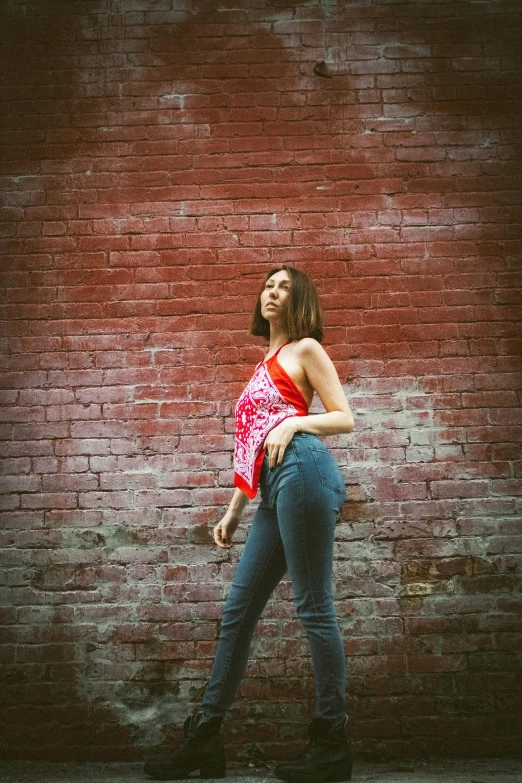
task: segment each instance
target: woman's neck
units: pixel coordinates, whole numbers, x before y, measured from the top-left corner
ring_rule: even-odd
[[[283,345],[289,341],[289,337],[287,332],[283,330],[271,325],[270,332],[269,344],[268,353],[272,353],[276,351]]]

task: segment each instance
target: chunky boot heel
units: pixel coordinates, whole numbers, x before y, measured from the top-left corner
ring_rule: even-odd
[[[186,719],[184,726],[185,737],[181,746],[172,753],[157,756],[147,760],[144,769],[145,773],[155,780],[178,780],[186,778],[194,771],[199,770],[201,778],[222,778],[226,776],[226,762],[223,745],[218,735],[222,718],[207,718],[203,712],[198,712]]]
[[[308,729],[310,741],[306,749],[295,761],[281,764],[275,768],[274,773],[277,778],[288,783],[343,783],[351,780],[352,770],[352,761],[350,749],[344,733],[347,718],[337,723],[321,718],[314,718]]]
[[[218,763],[206,764],[200,766],[200,778],[205,779],[220,779],[226,777],[226,763],[220,760]]]

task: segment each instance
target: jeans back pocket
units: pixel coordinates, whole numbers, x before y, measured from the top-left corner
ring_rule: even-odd
[[[340,495],[346,497],[346,489],[343,477],[337,464],[330,452],[325,447],[321,448],[310,446],[310,451],[317,467],[321,480],[322,484]]]

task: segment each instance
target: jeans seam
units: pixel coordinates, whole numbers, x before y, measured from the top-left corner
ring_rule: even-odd
[[[314,593],[312,589],[310,592],[314,608],[315,613],[319,620],[319,624],[328,653],[329,665],[329,679],[333,687],[333,693],[334,695],[336,690],[335,685],[335,681],[332,651],[326,631],[322,614],[318,611]],[[310,584],[310,574],[309,565],[308,548],[305,543],[306,558],[305,559],[308,579]]]
[[[310,593],[315,613],[319,620],[319,624],[328,653],[329,665],[329,680],[333,687],[333,695],[336,691],[332,652],[324,624],[322,615],[318,611],[314,593],[310,587]],[[299,459],[298,451],[295,450],[297,463],[301,476],[301,491],[300,495],[301,505],[300,512],[302,513],[304,502],[303,494],[304,492],[304,485],[303,476]],[[311,585],[309,556],[308,548],[306,540],[304,540],[305,561],[308,584]],[[313,456],[312,447],[308,446],[317,467],[322,484],[322,477],[318,467],[317,462]],[[317,683],[317,675],[315,678]]]
[[[280,541],[280,538],[274,545],[263,569],[261,573],[256,581],[240,621],[232,644],[230,650],[225,670],[222,676],[222,683],[219,690],[217,698],[218,703],[221,699],[232,660],[234,651],[241,628],[249,608],[259,585],[265,574]]]

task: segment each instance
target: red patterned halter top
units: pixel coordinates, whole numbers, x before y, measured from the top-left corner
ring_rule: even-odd
[[[308,414],[308,405],[302,394],[294,382],[278,362],[277,355],[284,346],[280,346],[276,353],[266,361],[258,365],[250,381],[238,401],[235,412],[236,422],[234,465],[234,485],[239,488],[251,499],[256,496],[265,450],[263,444],[269,432],[284,419],[294,416],[304,416]]]

